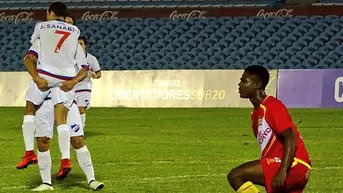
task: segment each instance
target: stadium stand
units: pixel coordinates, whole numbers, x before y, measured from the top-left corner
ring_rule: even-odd
[[[250,64],[262,64],[270,68],[343,68],[343,47],[342,43],[343,31],[343,17],[332,15],[330,16],[302,16],[279,18],[271,18],[263,19],[255,17],[229,17],[198,19],[176,19],[164,18],[160,19],[150,18],[145,19],[139,18],[126,19],[121,17],[117,21],[109,20],[97,21],[93,20],[85,21],[78,21],[78,26],[90,41],[89,52],[98,57],[103,69],[107,70],[150,69],[238,69]],[[0,70],[5,71],[13,71],[24,70],[21,59],[29,47],[29,39],[35,24],[21,23],[20,25],[5,21],[0,23],[0,49],[3,54],[0,58]]]
[[[103,8],[121,8],[144,7],[226,7],[239,6],[237,7],[251,6],[255,7],[256,6],[275,6],[279,5],[284,0],[211,0],[207,1],[203,0],[61,0],[61,2],[65,2],[69,8],[86,8],[90,9]],[[49,5],[51,1],[45,0],[0,0],[1,5],[0,10],[4,10],[37,9],[46,9]]]

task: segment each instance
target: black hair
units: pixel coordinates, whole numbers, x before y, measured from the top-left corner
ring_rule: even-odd
[[[269,80],[270,76],[268,71],[265,67],[258,65],[252,65],[245,68],[245,72],[247,72],[251,74],[256,76],[259,80],[260,82],[261,80],[262,85],[261,85],[264,90],[265,88],[269,82]]]
[[[67,7],[64,3],[60,2],[55,2],[53,3],[49,6],[48,10],[49,14],[50,12],[54,12],[57,17],[66,17],[68,15],[68,11]]]
[[[77,39],[79,40],[83,40],[84,43],[87,47],[88,43],[87,38],[85,36],[81,36]]]

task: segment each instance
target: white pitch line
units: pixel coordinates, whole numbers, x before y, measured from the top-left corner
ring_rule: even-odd
[[[28,186],[14,186],[12,187],[4,187],[0,189],[0,191],[7,190],[22,189],[27,189],[30,187]]]
[[[127,165],[142,165],[161,164],[159,165],[168,164],[192,164],[201,163],[206,164],[211,163],[213,162],[205,161],[201,161],[196,160],[192,161],[161,161],[143,162],[126,162],[112,163],[96,164],[98,165],[105,166],[109,165],[108,166],[118,165],[116,166]],[[0,170],[3,169],[15,169],[15,165],[2,165],[1,167],[0,165]],[[224,162],[227,163],[231,163],[234,161],[227,161],[229,162]],[[31,165],[27,167],[34,167],[34,165]],[[218,162],[217,164],[219,164]],[[221,162],[220,164],[222,164]]]
[[[173,179],[194,178],[195,177],[211,177],[220,176],[224,176],[227,174],[202,174],[198,175],[188,175],[172,176],[160,177],[142,178],[126,180],[104,180],[101,182],[105,183],[124,182],[133,182],[152,181],[164,180]],[[15,186],[11,187],[7,186],[1,188],[0,191],[3,190],[8,190],[23,189],[27,189],[32,188],[31,186],[27,186],[23,185],[25,186]],[[63,183],[64,185],[71,184],[86,184],[86,181],[73,181],[75,182],[71,182]],[[6,185],[4,182],[1,186]]]
[[[150,177],[134,179],[126,180],[107,180],[101,181],[105,183],[125,182],[134,182],[151,181],[155,181],[173,179],[182,179],[187,178],[206,177],[213,177],[226,176],[226,174],[201,174],[197,175],[182,175],[176,176],[156,177]],[[8,186],[6,187],[7,183],[2,183],[0,186],[2,187],[0,190],[7,190],[24,189],[28,189],[31,187],[29,186],[14,186],[10,187]],[[343,167],[327,166],[329,167],[313,168],[313,170],[332,170],[343,169]],[[74,182],[69,182],[63,184],[86,184],[86,182],[84,181],[72,181]]]
[[[159,177],[145,178],[139,179],[142,181],[149,181],[158,180],[175,179],[189,178],[200,177],[209,177],[220,176],[224,176],[227,174],[202,174],[198,175],[189,175],[175,176]],[[136,181],[134,180],[122,180],[125,181]]]
[[[208,165],[209,163],[214,164],[222,164],[235,162],[239,161],[237,160],[225,162],[221,162],[217,163],[208,161],[202,161],[194,160],[192,161],[161,161],[143,162],[127,162],[111,163],[97,164],[103,166],[109,165],[111,166],[115,165],[119,166],[124,165],[144,165],[159,164],[163,165],[164,164],[202,164],[200,163],[206,164]],[[315,166],[311,169],[316,170],[318,169],[323,170],[335,170],[342,169],[343,167],[339,166],[335,166],[317,167]],[[4,169],[15,169],[15,165],[4,165],[0,166],[0,171]],[[34,167],[37,165],[31,165],[27,167]]]
[[[343,169],[343,167],[337,166],[326,166],[328,167],[317,168],[315,167],[311,169],[313,170],[336,170]]]
[[[134,179],[126,180],[106,180],[102,181],[105,183],[122,182],[130,182],[155,181],[173,179],[193,178],[200,177],[209,177],[224,176],[227,174],[200,174],[198,175],[182,175],[176,176],[156,177],[151,177]],[[1,183],[0,186],[0,190],[4,190],[23,189],[28,189],[31,187],[29,186],[20,186],[6,187],[7,183]],[[338,170],[343,169],[343,167],[337,166],[328,166],[324,167],[315,167],[311,169],[313,170]],[[130,164],[147,164],[152,162],[142,162],[144,163],[136,162],[133,162],[129,163],[120,163],[117,165]],[[74,181],[72,182],[68,182],[64,184],[85,184],[85,181]],[[165,161],[156,161],[152,163],[159,164],[166,164],[171,163],[173,162]],[[197,161],[192,161],[188,162],[181,162],[181,163],[207,163],[209,162]],[[4,168],[13,168],[13,166],[8,165],[4,167],[0,167],[0,170]],[[179,161],[175,163],[180,163]]]

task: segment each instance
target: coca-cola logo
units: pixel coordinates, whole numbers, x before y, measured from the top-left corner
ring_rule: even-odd
[[[205,16],[207,12],[206,10],[192,10],[191,12],[183,13],[178,13],[178,11],[176,10],[172,12],[169,17],[172,19],[183,18],[188,20],[192,18],[199,18],[204,19],[207,17]]]
[[[259,17],[264,18],[273,17],[277,18],[284,17],[293,17],[292,12],[295,10],[293,9],[279,9],[276,11],[270,11],[268,12],[263,9],[262,9],[260,10],[259,10],[256,16]]]
[[[8,15],[6,15],[6,12],[1,12],[0,15],[0,22],[7,21],[14,21],[15,23],[20,22],[31,22],[33,21],[33,17],[32,17],[34,14],[34,12],[28,12],[22,11],[24,12],[19,12],[18,14]]]
[[[89,11],[87,11],[82,15],[81,19],[84,20],[97,20],[101,21],[105,19],[115,20],[115,22],[118,18],[119,11],[105,11],[102,13],[95,14],[91,14],[91,12]]]

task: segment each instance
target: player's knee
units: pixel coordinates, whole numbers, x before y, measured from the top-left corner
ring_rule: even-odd
[[[25,113],[23,114],[28,115],[35,115],[36,111],[36,107],[32,102],[26,101]]]
[[[63,104],[56,104],[54,108],[54,112],[55,120],[57,126],[62,124],[66,124],[66,121],[68,110]]]
[[[76,137],[71,137],[71,144],[74,149],[79,149],[83,147],[84,145],[84,141],[82,136],[78,136]]]
[[[231,183],[235,181],[236,180],[241,178],[241,173],[239,168],[233,168],[227,175],[227,180]]]
[[[38,137],[37,139],[37,143],[38,151],[43,152],[47,151],[48,149],[49,151],[49,147],[50,139],[46,137]]]

